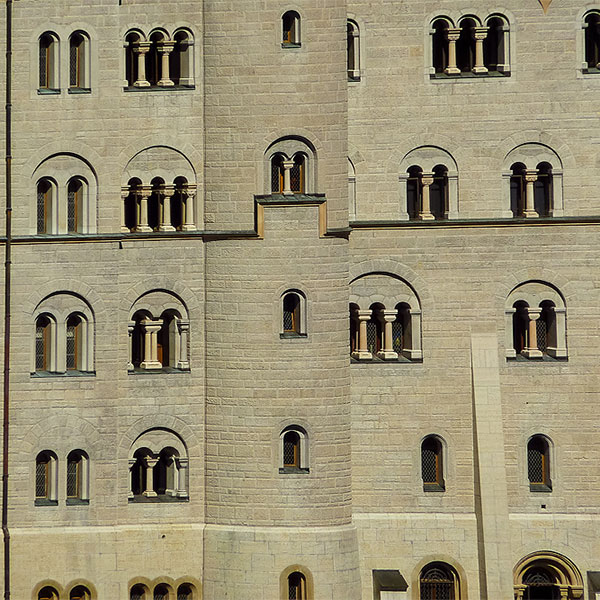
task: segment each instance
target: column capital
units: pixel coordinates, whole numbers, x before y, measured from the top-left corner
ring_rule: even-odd
[[[132,45],[133,51],[139,54],[144,54],[148,52],[150,50],[151,46],[151,42],[138,41],[140,42],[136,42]]]
[[[447,34],[448,40],[454,42],[458,41],[459,38],[462,30],[459,28],[448,28],[447,30]]]
[[[382,309],[381,313],[385,322],[393,322],[397,319],[398,311],[394,309]]]
[[[151,456],[147,456],[143,458],[145,462],[147,467],[152,468],[157,464],[159,459]]]
[[[430,186],[434,181],[434,173],[432,172],[423,172],[421,176],[421,182],[423,186]]]
[[[152,194],[154,190],[153,186],[149,185],[140,185],[142,186],[138,186],[138,190],[141,196],[141,197],[146,199],[150,197]]]
[[[163,319],[159,319],[155,320],[144,320],[140,322],[144,330],[149,333],[153,333],[158,332],[161,328],[163,324]]]
[[[486,39],[489,28],[490,27],[484,26],[480,27],[474,27],[473,29],[473,33],[474,39],[479,40],[484,40]]]
[[[158,42],[157,47],[158,51],[162,53],[169,53],[173,51],[175,45],[175,41],[163,41],[159,43]]]
[[[532,169],[528,169],[524,171],[524,176],[527,183],[534,183],[537,181],[538,177],[538,172],[536,169],[530,170]]]
[[[359,309],[355,312],[357,312],[357,318],[361,321],[368,321],[372,317],[373,311],[370,309]]]
[[[171,185],[165,185],[160,188],[159,191],[162,195],[168,198],[169,198],[174,195],[175,191],[175,186],[170,184]]]
[[[540,317],[541,313],[541,308],[537,307],[539,308],[527,308],[527,313],[531,321],[535,321],[536,320]]]

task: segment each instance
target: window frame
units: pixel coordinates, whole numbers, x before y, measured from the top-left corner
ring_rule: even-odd
[[[526,451],[526,472],[530,492],[540,492],[545,493],[552,492],[553,488],[552,477],[552,444],[550,438],[542,434],[534,434],[527,440]],[[538,452],[541,457],[541,462],[542,476],[540,481],[533,481],[531,475],[532,471],[531,456],[531,452]]]
[[[420,448],[421,464],[421,478],[424,492],[444,492],[446,489],[444,474],[445,476],[446,461],[444,460],[445,448],[442,438],[435,434],[429,434],[422,439]],[[430,481],[426,481],[424,476],[425,470],[425,453],[426,451],[435,453],[435,480]],[[426,447],[432,445],[432,448]]]
[[[300,425],[296,424],[290,424],[282,429],[279,435],[279,474],[307,474],[310,472],[309,459],[309,436],[306,429]],[[297,447],[295,450],[297,461],[296,465],[285,463],[285,449],[286,437],[291,434],[297,435]]]
[[[282,48],[301,48],[301,15],[295,10],[287,10],[281,17],[281,29],[282,33],[281,38],[281,44]]]
[[[308,338],[307,327],[307,299],[305,294],[297,288],[289,288],[280,294],[278,315],[279,325],[279,335],[281,339],[288,339]],[[286,312],[286,300],[292,296],[297,299],[297,304],[292,315],[293,327],[291,330],[285,328],[285,322]]]
[[[58,459],[56,453],[50,450],[43,450],[38,452],[35,459],[34,484],[34,506],[56,506],[58,503],[57,493],[58,489]],[[38,495],[39,478],[38,465],[45,464],[43,479],[44,495]]]
[[[45,31],[38,37],[38,52],[37,61],[38,65],[37,86],[38,94],[60,94],[60,38],[54,31]],[[42,56],[44,56],[45,67],[42,73]]]

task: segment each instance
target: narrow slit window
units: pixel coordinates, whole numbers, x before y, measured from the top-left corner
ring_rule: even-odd
[[[527,455],[528,477],[531,491],[550,491],[551,487],[549,457],[549,443],[541,436],[534,436],[529,442],[527,448]]]
[[[284,333],[291,333],[300,334],[300,299],[296,293],[290,293],[285,295],[283,302],[283,329]]]
[[[79,33],[74,33],[70,39],[69,75],[69,87],[73,89],[78,89],[85,88],[84,80],[85,58],[85,38]]]
[[[80,229],[80,219],[81,207],[83,199],[84,186],[82,181],[78,179],[72,179],[67,186],[67,227],[68,233],[77,233]]]
[[[46,179],[42,179],[37,186],[37,233],[42,234],[51,233],[50,228],[51,206],[52,206],[53,188],[52,183]]]
[[[287,11],[282,18],[282,46],[300,46],[300,17],[296,11]]]
[[[283,446],[283,451],[284,467],[300,467],[300,437],[296,431],[289,431],[284,435]]]
[[[50,367],[49,362],[50,334],[50,330],[51,324],[49,318],[45,316],[42,316],[37,319],[36,325],[35,344],[35,371],[48,371]]]
[[[440,490],[444,489],[442,457],[442,443],[436,438],[431,436],[422,441],[421,452],[421,468],[423,484],[425,490],[435,489]]]
[[[305,577],[302,573],[298,572],[293,572],[288,577],[288,596],[289,600],[307,600],[306,583]]]

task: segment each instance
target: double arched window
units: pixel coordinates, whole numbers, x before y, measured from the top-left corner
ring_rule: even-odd
[[[194,39],[191,31],[185,28],[180,28],[174,32],[172,36],[165,30],[161,29],[154,30],[147,36],[140,30],[131,30],[126,34],[124,43],[125,53],[125,71],[124,84],[126,88],[143,88],[154,87],[158,88],[187,87],[194,87],[194,74],[193,53]]]
[[[547,357],[558,359],[567,359],[566,332],[566,306],[563,298],[557,289],[547,283],[536,281],[532,281],[517,286],[510,294],[507,299],[505,311],[506,319],[506,358],[513,359],[519,357],[530,359],[543,359]]]
[[[129,497],[130,501],[153,501],[162,500],[179,501],[188,499],[188,455],[186,446],[179,436],[167,429],[155,428],[145,432],[137,438],[131,448],[129,461],[130,475],[130,484]]]
[[[70,93],[82,93],[89,92],[91,88],[90,77],[91,66],[90,51],[90,37],[85,31],[77,30],[70,35],[68,45],[69,59],[68,88]],[[60,38],[53,32],[48,31],[41,35],[38,42],[38,93],[60,93]]]
[[[419,577],[419,596],[420,600],[460,600],[460,582],[456,570],[446,563],[438,562],[427,564],[422,570]]]
[[[58,488],[59,464],[57,454],[50,450],[44,450],[37,455],[35,463],[35,505],[56,505],[58,501]],[[66,482],[66,504],[89,504],[89,457],[85,451],[78,449],[70,452],[67,457],[67,467],[65,476]]]
[[[188,355],[189,319],[186,307],[179,298],[167,292],[158,290],[147,293],[137,300],[132,307],[132,315],[128,326],[129,340],[129,357],[128,371],[163,369],[185,371],[189,370],[190,366]]]
[[[265,194],[281,194],[285,196],[291,196],[295,194],[310,194],[315,191],[316,155],[314,147],[305,139],[293,137],[287,137],[274,142],[267,150],[265,154]]]
[[[39,374],[44,373],[65,374],[92,373],[94,369],[93,350],[94,315],[89,305],[76,295],[60,293],[49,296],[39,304],[36,311],[33,355],[31,372]]]
[[[440,16],[432,21],[430,30],[431,40],[431,64],[430,73],[432,77],[499,75],[510,75],[509,44],[509,22],[503,15],[492,14],[483,21],[475,15],[467,15],[458,20],[456,26],[450,17]]]
[[[280,456],[279,467],[279,473],[309,472],[309,444],[308,435],[305,429],[298,425],[290,425],[281,431],[280,436],[280,447],[279,452]]]

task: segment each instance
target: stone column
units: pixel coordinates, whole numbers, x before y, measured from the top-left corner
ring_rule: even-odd
[[[547,353],[556,358],[567,358],[566,337],[566,309],[564,308],[554,307],[554,317],[555,319],[554,324],[555,330],[556,346],[547,348]]]
[[[134,371],[134,366],[132,361],[133,355],[133,334],[136,323],[135,321],[129,321],[128,324],[128,363],[127,367],[128,371]]]
[[[141,321],[142,328],[144,332],[144,360],[140,366],[143,369],[161,369],[163,365],[158,360],[157,356],[158,352],[157,337],[163,323],[164,322],[160,319],[151,321],[147,320]]]
[[[379,357],[385,360],[395,360],[398,358],[398,354],[393,350],[393,337],[392,324],[397,318],[397,310],[384,310],[380,312],[384,323],[383,347],[378,354]]]
[[[179,359],[176,365],[178,369],[189,370],[190,367],[188,357],[188,339],[190,323],[188,322],[179,320],[177,324],[179,335]]]
[[[522,585],[515,585],[514,588],[515,600],[523,600],[524,594],[526,590],[526,586]]]
[[[523,213],[523,217],[528,218],[535,218],[539,216],[535,209],[534,200],[534,185],[537,180],[538,176],[537,170],[526,170],[525,173],[526,188],[525,193],[525,207]]]
[[[152,228],[148,224],[148,200],[152,193],[152,187],[144,185],[140,189],[140,194],[137,223],[134,231],[139,232],[151,232]]]
[[[527,341],[526,347],[523,351],[523,355],[529,358],[542,358],[543,354],[537,347],[537,321],[541,314],[541,308],[528,308],[527,312],[529,319]]]
[[[170,221],[170,202],[175,190],[172,185],[164,186],[159,192],[159,202],[160,222],[158,230],[161,231],[175,231],[175,230]]]
[[[561,600],[568,600],[569,594],[569,586],[567,585],[559,585],[560,599]]]
[[[145,63],[146,55],[149,51],[151,46],[151,42],[137,42],[133,47],[133,52],[137,54],[138,68],[138,77],[132,86],[137,87],[150,87],[150,83],[146,80],[146,67]]]
[[[132,191],[128,186],[121,188],[121,232],[125,233],[129,233],[130,231],[126,224],[126,203],[127,199]]]
[[[473,35],[476,43],[475,54],[475,64],[472,70],[474,74],[484,74],[488,72],[488,69],[484,66],[483,47],[483,41],[486,39],[489,27],[473,27]]]
[[[417,217],[421,220],[434,220],[435,218],[430,209],[430,186],[433,182],[433,173],[422,173],[421,181],[422,185],[421,196],[421,208]]]
[[[292,195],[295,193],[291,189],[291,170],[294,165],[294,160],[287,160],[282,162],[283,170],[284,168],[283,185],[284,188],[282,192],[283,195]]]
[[[149,497],[157,497],[157,493],[153,490],[153,470],[157,463],[158,463],[158,459],[149,456],[145,458],[146,466],[146,488],[143,493],[144,496]]]
[[[449,75],[459,75],[461,72],[456,63],[456,43],[460,36],[461,30],[456,28],[449,28],[447,31],[447,35],[449,44],[448,51],[448,65],[446,69],[445,68],[445,73]]]
[[[130,460],[129,458],[129,487],[128,498],[133,498],[134,496],[132,482],[133,484],[133,469],[137,461],[135,458],[131,458]]]
[[[80,483],[80,499],[85,501],[89,501],[89,461],[87,457],[82,455],[81,457],[80,470],[81,468],[80,475],[81,478]]]
[[[408,320],[408,325],[406,330],[404,333],[405,343],[410,344],[410,348],[403,348],[403,354],[412,360],[422,360],[423,356],[421,344],[421,327],[422,313],[420,309],[411,309],[409,311],[410,317]]]
[[[188,183],[181,191],[183,197],[185,198],[182,219],[182,231],[192,231],[196,229],[194,221],[194,203],[196,192],[196,186]]]
[[[188,473],[188,462],[189,462],[187,457],[179,457],[179,473],[178,482],[177,497],[187,498],[189,495],[187,488]]]
[[[358,350],[353,353],[353,357],[360,360],[365,360],[372,359],[372,354],[368,351],[367,344],[367,323],[371,317],[372,311],[370,310],[357,310],[357,316],[359,323],[359,336]]]
[[[157,45],[158,52],[161,54],[161,79],[157,83],[158,86],[163,87],[169,87],[174,86],[174,82],[170,79],[169,66],[169,57],[174,48],[175,42],[169,41],[165,41]]]

